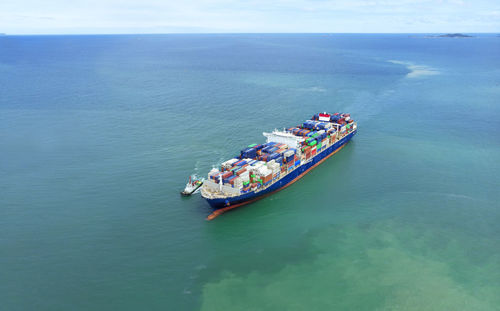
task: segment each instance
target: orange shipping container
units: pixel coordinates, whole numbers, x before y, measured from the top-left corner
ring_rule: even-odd
[[[267,182],[271,181],[272,177],[271,173],[270,175],[263,177],[262,176],[262,181],[263,183],[267,183]]]
[[[236,174],[239,176],[243,173],[246,172],[246,168],[243,168],[239,170],[239,172],[238,170]]]

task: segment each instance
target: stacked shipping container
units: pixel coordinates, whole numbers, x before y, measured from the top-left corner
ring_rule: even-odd
[[[289,128],[285,131],[302,138],[300,148],[295,149],[291,148],[287,145],[274,142],[268,142],[264,144],[252,144],[241,150],[240,155],[221,164],[220,171],[216,169],[212,169],[209,174],[208,178],[216,183],[242,189],[242,193],[257,189],[261,187],[265,187],[288,172],[301,164],[301,160],[307,161],[336,141],[339,132],[341,136],[352,130],[352,121],[349,114],[328,114],[317,114],[299,126]]]

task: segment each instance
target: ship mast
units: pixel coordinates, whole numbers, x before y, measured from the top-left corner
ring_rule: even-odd
[[[219,180],[219,189],[222,194],[222,183],[223,185],[222,179],[222,175],[220,175]]]

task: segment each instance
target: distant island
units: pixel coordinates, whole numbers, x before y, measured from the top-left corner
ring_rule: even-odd
[[[443,38],[469,38],[473,37],[473,36],[460,33],[448,33],[450,34],[435,35],[431,35],[426,37],[434,38],[438,37]]]

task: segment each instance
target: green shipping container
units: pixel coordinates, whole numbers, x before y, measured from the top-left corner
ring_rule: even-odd
[[[252,144],[247,147],[249,148],[251,148],[258,145],[256,144]]]
[[[315,140],[313,141],[308,144],[309,146],[313,146],[317,144],[317,141]]]

